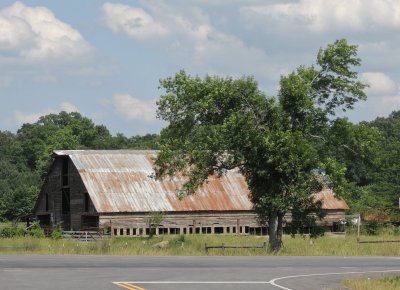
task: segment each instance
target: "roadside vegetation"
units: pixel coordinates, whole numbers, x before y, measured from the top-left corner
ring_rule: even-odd
[[[230,256],[260,256],[267,255],[290,256],[400,256],[400,243],[374,244],[357,244],[355,234],[349,234],[345,236],[333,236],[327,235],[313,239],[308,236],[283,236],[283,247],[277,252],[273,254],[267,250],[259,249],[210,249],[207,255],[204,244],[220,246],[224,243],[226,245],[261,245],[269,239],[264,236],[202,235],[183,235],[155,236],[150,239],[146,237],[123,238],[118,237],[90,242],[81,242],[74,240],[51,238],[39,238],[31,235],[8,238],[0,238],[0,254],[47,254],[68,255],[72,254],[95,255],[128,255],[161,256],[219,256],[223,255]],[[385,239],[393,239],[393,234],[387,233],[374,238]]]
[[[400,276],[389,276],[391,277],[387,277],[373,278],[365,277],[353,278],[345,279],[344,284],[347,287],[351,289],[358,290],[393,290],[400,289]]]

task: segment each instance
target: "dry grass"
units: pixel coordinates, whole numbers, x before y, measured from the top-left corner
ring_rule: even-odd
[[[175,236],[169,236],[153,237],[152,239],[144,238],[116,238],[87,243],[68,240],[37,239],[28,237],[22,238],[0,239],[0,254],[84,254],[135,255],[168,255],[199,256],[207,255],[204,248],[205,242],[209,245],[221,245],[221,243],[239,245],[257,244],[260,245],[268,238],[255,236],[211,235],[191,235],[181,236],[177,235]],[[289,236],[284,236],[284,245],[280,252],[273,255],[290,256],[400,256],[400,250],[399,243],[376,244],[357,244],[355,235],[348,235],[344,237],[323,236],[316,239],[311,239],[308,237],[297,237],[293,238]],[[224,252],[220,249],[210,249],[208,255],[243,255],[248,256],[271,255],[260,249],[226,249]],[[158,248],[153,246],[163,240],[170,242],[166,248]]]
[[[344,284],[347,287],[351,289],[358,290],[396,290],[400,289],[400,276],[395,276],[391,277],[371,278],[366,277],[354,278],[345,279]]]

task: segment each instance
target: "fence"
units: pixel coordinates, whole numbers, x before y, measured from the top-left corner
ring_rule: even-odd
[[[357,242],[362,244],[365,243],[391,243],[400,242],[400,222],[374,219],[366,220],[362,220],[361,215],[355,215],[357,216],[352,216],[352,220],[348,224],[353,226],[356,225]]]
[[[226,249],[263,249],[265,252],[267,248],[266,246],[266,242],[265,242],[261,245],[225,245],[223,242],[221,246],[210,246],[205,243],[205,250],[207,254],[208,252],[208,250],[211,249],[222,249],[223,253],[225,250]]]

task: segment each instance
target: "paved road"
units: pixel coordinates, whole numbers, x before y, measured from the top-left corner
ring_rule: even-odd
[[[198,289],[244,289],[248,290],[261,289],[337,289],[344,277],[355,275],[374,275],[393,274],[400,275],[400,257],[131,257],[109,256],[61,256],[17,255],[0,255],[0,290],[17,289],[108,289],[163,290]]]

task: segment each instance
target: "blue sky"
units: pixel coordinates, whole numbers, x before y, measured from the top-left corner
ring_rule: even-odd
[[[380,0],[301,0],[297,1],[259,0],[127,1],[108,2],[95,0],[87,1],[13,1],[1,0],[0,5],[0,94],[0,130],[16,131],[24,122],[36,122],[39,116],[60,111],[78,111],[98,124],[105,124],[113,134],[120,132],[127,136],[158,132],[165,124],[155,118],[155,102],[162,92],[158,88],[158,80],[172,75],[182,69],[193,75],[217,74],[234,76],[253,75],[266,95],[276,95],[280,76],[289,73],[299,65],[314,63],[319,48],[340,38],[347,38],[350,43],[359,45],[359,54],[363,61],[359,71],[361,79],[371,86],[367,91],[369,101],[358,104],[348,115],[351,121],[371,120],[379,116],[387,116],[391,111],[400,109],[400,56],[400,1]]]

